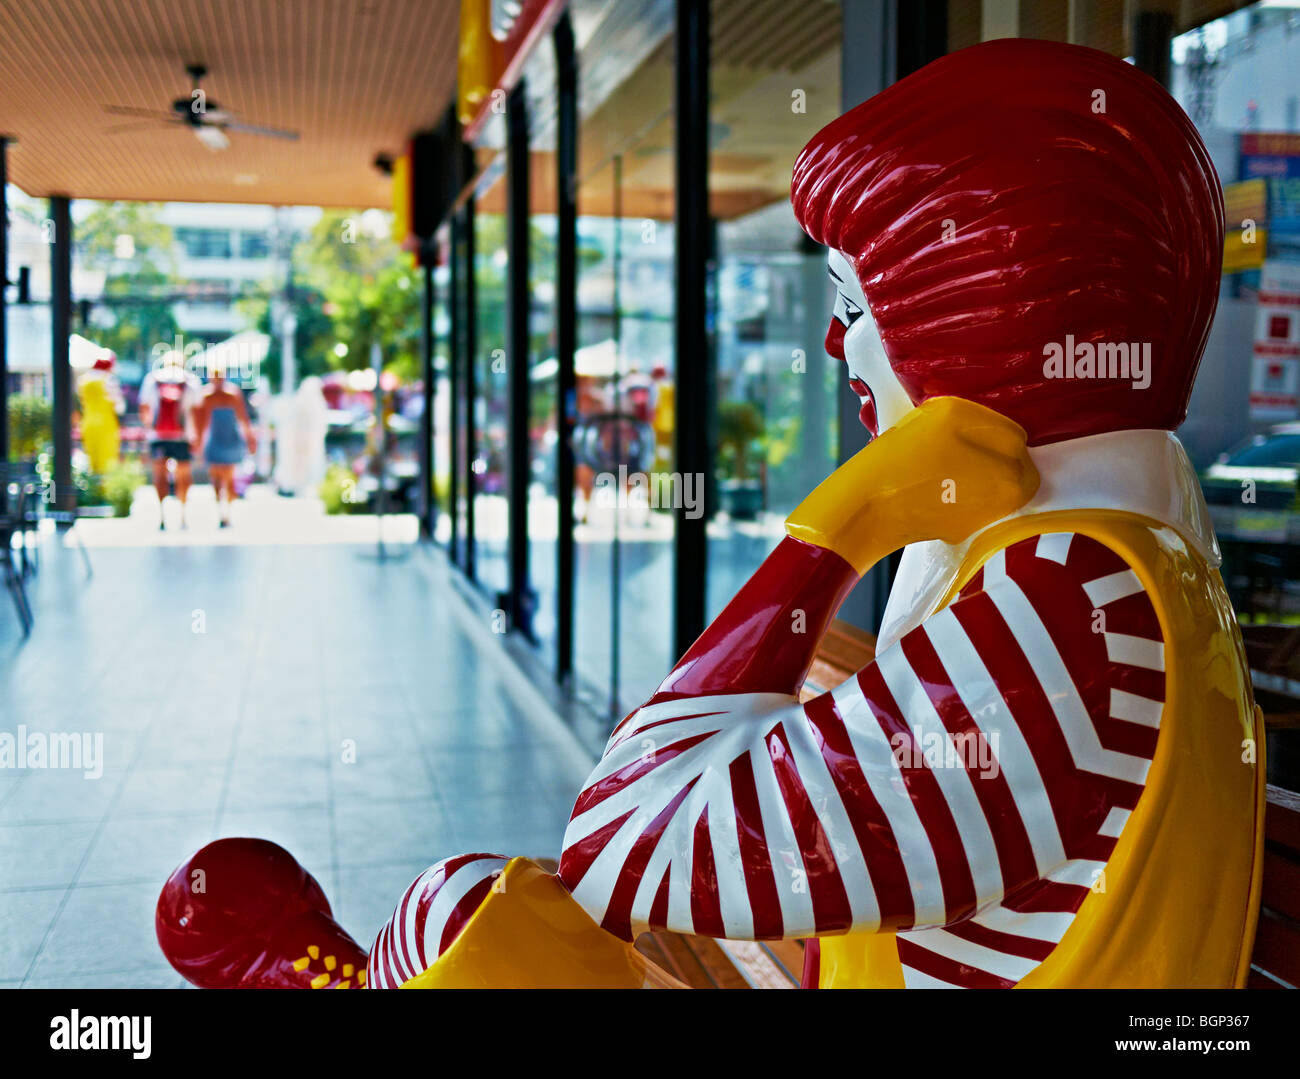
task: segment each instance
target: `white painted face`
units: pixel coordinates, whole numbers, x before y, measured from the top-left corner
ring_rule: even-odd
[[[892,370],[875,324],[851,263],[840,251],[831,250],[828,257],[828,271],[837,291],[832,320],[826,340],[827,353],[846,362],[851,386],[862,403],[859,415],[862,422],[874,436],[888,429],[915,406]]]

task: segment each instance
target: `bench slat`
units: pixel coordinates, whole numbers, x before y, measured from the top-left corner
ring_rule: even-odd
[[[743,941],[727,941],[722,943],[722,948],[744,972],[747,979],[755,988],[776,989],[796,989],[798,985],[775,960],[767,949],[757,942]]]
[[[1300,795],[1277,786],[1269,785],[1267,789],[1267,799],[1265,823],[1266,840],[1272,845],[1285,848],[1300,855]]]
[[[637,943],[636,947],[650,958],[649,949],[656,948],[662,958],[656,960],[671,974],[690,988],[712,988],[715,984],[694,954],[677,935],[666,933],[645,934]]]
[[[727,989],[746,989],[752,988],[741,972],[737,970],[732,960],[714,939],[698,936],[683,937],[684,942],[692,949],[718,988]]]
[[[876,640],[874,636],[844,621],[834,620],[821,643],[810,669],[801,697],[805,700],[821,692],[829,690],[869,663],[874,657]]]
[[[717,942],[708,938],[663,932],[654,932],[641,935],[636,944],[637,950],[689,987],[694,988],[750,988],[749,984]]]
[[[802,980],[804,964],[804,945],[802,941],[778,941],[764,941],[764,946],[797,986]]]
[[[1265,849],[1262,885],[1262,908],[1274,911],[1300,923],[1300,865],[1272,849]]]
[[[1286,919],[1267,911],[1261,911],[1252,960],[1253,965],[1293,985],[1300,984],[1300,927]]]
[[[1246,989],[1283,989],[1287,987],[1256,967],[1252,966],[1249,972]]]

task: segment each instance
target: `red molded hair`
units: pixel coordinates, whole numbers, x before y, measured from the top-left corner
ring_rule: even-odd
[[[842,251],[854,265],[895,374],[915,402],[946,394],[974,400],[1019,422],[1034,445],[1125,428],[1175,428],[1182,421],[1217,301],[1224,232],[1222,191],[1204,144],[1187,116],[1159,84],[1132,66],[1094,49],[1049,42],[1006,38],[944,56],[825,126],[804,148],[794,168],[791,199],[800,224],[815,241]],[[1140,390],[1124,379],[1047,379],[1044,348],[1070,334],[1077,342],[1150,343],[1150,386]]]

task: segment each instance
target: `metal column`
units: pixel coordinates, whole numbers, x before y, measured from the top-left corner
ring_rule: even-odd
[[[508,607],[510,626],[532,640],[532,616],[536,606],[529,580],[528,493],[530,474],[529,411],[529,330],[531,305],[529,247],[529,149],[527,104],[523,80],[512,89],[507,100],[507,146],[506,151],[507,321],[506,332],[508,387],[508,544]]]
[[[709,391],[709,343],[706,313],[708,281],[709,41],[710,0],[678,0],[676,13],[675,174],[676,202],[675,225],[675,405],[675,468],[681,478],[691,475],[706,477],[712,466],[708,435],[714,423]],[[684,503],[677,513],[674,540],[674,587],[673,656],[682,656],[704,629],[706,615],[707,521],[713,508],[706,500],[703,513],[691,520]]]
[[[421,534],[426,538],[432,538],[435,532],[437,510],[434,481],[433,421],[434,395],[433,329],[434,289],[432,257],[432,241],[427,241],[426,250],[422,252],[423,299],[421,317],[421,345],[423,386],[419,449],[420,489],[419,505]]]
[[[449,224],[448,290],[447,308],[450,325],[448,418],[449,422],[449,475],[448,510],[450,521],[448,548],[452,562],[463,568],[462,534],[463,522],[460,506],[462,479],[468,468],[462,441],[462,422],[461,403],[463,383],[463,315],[461,309],[462,274],[460,260],[462,226],[460,212],[455,212]]]
[[[69,197],[56,196],[48,200],[54,233],[51,249],[51,281],[53,415],[52,419],[54,500],[56,510],[70,515],[76,508],[76,497],[72,479],[72,389],[69,344],[72,298],[71,291],[72,245],[73,240]],[[69,518],[59,522],[63,528],[72,522]]]
[[[573,669],[574,605],[574,481],[575,465],[573,439],[577,418],[575,359],[577,322],[576,307],[576,264],[577,74],[573,30],[567,11],[561,15],[554,31],[557,91],[556,192],[557,197],[556,282],[557,398],[557,579],[556,679],[563,683],[569,678]]]
[[[476,524],[475,499],[478,483],[473,467],[477,441],[475,410],[477,394],[477,356],[475,260],[475,200],[472,196],[464,206],[461,216],[461,228],[462,327],[463,346],[462,361],[464,464],[465,468],[464,559],[462,567],[469,580],[476,580],[476,561],[475,540]]]
[[[1171,49],[1175,23],[1174,14],[1167,10],[1146,10],[1138,12],[1134,17],[1133,28],[1134,56],[1135,66],[1155,79],[1166,88],[1170,87],[1171,69]]]
[[[948,33],[948,0],[910,0],[904,4],[898,4],[896,16],[897,32],[893,79],[901,79],[946,53]]]

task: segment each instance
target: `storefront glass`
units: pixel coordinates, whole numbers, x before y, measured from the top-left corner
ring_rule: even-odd
[[[530,470],[528,496],[528,558],[532,634],[549,669],[554,663],[558,613],[557,608],[557,397],[558,378],[556,308],[556,204],[553,107],[544,114],[529,116],[534,135],[530,147],[531,177],[529,239],[529,392],[528,429]]]
[[[579,143],[577,308],[578,312],[575,567],[575,668],[596,706],[617,717],[649,696],[671,667],[674,499],[682,497],[672,466],[674,361],[673,356],[674,158],[672,5],[648,4],[639,24],[610,27],[610,41],[597,35],[579,50],[579,81],[582,110]],[[590,87],[612,87],[600,101],[593,101]]]
[[[1297,556],[1297,478],[1300,474],[1300,313],[1300,87],[1294,74],[1300,61],[1300,12],[1289,6],[1259,2],[1174,38],[1171,51],[1171,91],[1199,129],[1224,186],[1226,235],[1223,288],[1185,422],[1178,433],[1198,469],[1223,557],[1222,575],[1243,627],[1248,650],[1260,665],[1261,676],[1290,686],[1295,672],[1278,644],[1300,612],[1300,560]],[[1275,783],[1284,769],[1294,784],[1295,752],[1272,735],[1269,747],[1270,776]],[[1294,711],[1294,697],[1289,692],[1261,701],[1266,713]]]
[[[801,9],[801,33],[787,36],[760,20],[745,20],[740,0],[713,0],[713,92],[711,96],[710,208],[716,223],[715,338],[716,387],[714,428],[716,511],[709,525],[707,611],[716,616],[784,534],[784,517],[837,465],[838,404],[844,372],[822,347],[833,296],[825,268],[825,251],[805,240],[789,205],[790,170],[805,141],[840,113],[840,6],[817,1]],[[768,21],[782,13],[767,10]]]
[[[438,243],[443,256],[432,274],[434,283],[432,317],[434,375],[431,455],[433,474],[434,504],[436,509],[435,540],[442,545],[449,545],[451,538],[451,510],[450,495],[452,468],[451,411],[451,317],[450,275],[447,259],[448,234],[445,229],[439,234]]]
[[[507,463],[508,369],[506,357],[506,277],[507,257],[504,213],[486,211],[481,205],[475,215],[474,233],[475,307],[475,350],[473,358],[475,383],[473,451],[470,462],[474,518],[475,577],[490,597],[507,592]],[[481,200],[489,205],[501,199],[504,181],[499,179]]]

